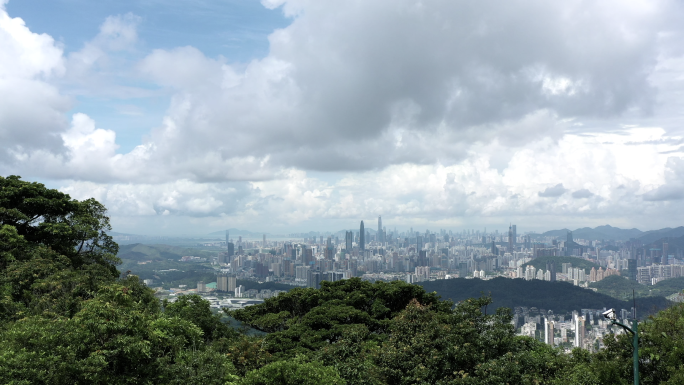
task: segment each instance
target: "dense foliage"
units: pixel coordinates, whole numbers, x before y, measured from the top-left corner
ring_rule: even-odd
[[[78,201],[40,184],[21,181],[18,177],[0,178],[0,383],[15,384],[217,384],[240,385],[275,384],[569,384],[631,383],[631,351],[626,336],[606,338],[607,349],[594,354],[578,349],[569,354],[513,332],[511,311],[503,306],[494,311],[492,299],[488,296],[464,300],[455,305],[420,286],[402,282],[372,283],[356,279],[322,283],[321,289],[296,289],[267,300],[262,304],[231,312],[233,317],[266,334],[250,336],[227,326],[200,296],[180,296],[176,302],[160,302],[135,274],[118,275],[117,245],[105,234],[110,225],[103,206],[94,200]],[[684,307],[678,306],[665,310],[642,325],[641,352],[643,383],[681,383],[684,379]]]

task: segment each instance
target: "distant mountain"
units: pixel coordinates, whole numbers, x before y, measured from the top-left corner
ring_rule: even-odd
[[[577,239],[596,240],[620,240],[624,241],[642,236],[645,233],[635,228],[631,229],[622,229],[608,225],[600,226],[592,229],[588,227],[573,230],[573,238]],[[554,230],[548,231],[542,234],[544,236],[556,237],[564,239],[569,229],[562,229],[560,230]]]
[[[517,306],[536,307],[540,309],[551,310],[557,314],[565,314],[574,310],[611,308],[620,309],[628,309],[632,308],[632,302],[619,300],[609,296],[576,286],[566,282],[551,282],[536,280],[511,279],[499,277],[489,280],[459,278],[424,282],[419,284],[428,292],[436,292],[444,299],[449,299],[456,302],[484,295],[491,295],[493,302],[491,311],[503,307],[513,308]],[[636,298],[639,317],[644,317],[670,306],[670,302],[663,297]]]
[[[641,240],[645,244],[649,244],[664,238],[678,238],[684,236],[684,225],[676,228],[666,228],[658,230],[654,230],[645,232],[637,239]]]
[[[565,228],[564,229],[556,230],[552,230],[542,233],[541,236],[554,237],[556,237],[565,239],[565,238],[567,234],[570,230]]]

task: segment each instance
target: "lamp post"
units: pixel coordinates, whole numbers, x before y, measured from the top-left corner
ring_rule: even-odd
[[[639,385],[639,367],[638,344],[638,322],[635,317],[632,322],[632,328],[629,327],[617,321],[615,311],[613,308],[603,313],[604,317],[611,320],[611,324],[619,326],[623,328],[627,332],[631,333],[632,337],[633,353],[633,371],[634,385]]]

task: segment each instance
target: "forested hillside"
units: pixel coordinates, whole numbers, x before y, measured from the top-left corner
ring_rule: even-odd
[[[517,337],[511,324],[512,314],[505,306],[495,310],[498,292],[489,297],[485,288],[456,304],[420,286],[397,281],[372,283],[355,278],[321,285],[321,289],[299,288],[269,299],[262,304],[231,312],[232,317],[266,333],[252,336],[226,326],[200,296],[180,296],[176,302],[160,302],[136,275],[118,272],[118,247],[107,234],[110,227],[105,208],[95,200],[76,201],[61,192],[14,177],[0,178],[0,384],[222,384],[226,385],[413,384],[622,384],[631,383],[631,352],[628,336],[607,337],[605,350],[595,353],[579,350],[568,353],[527,337]],[[675,305],[640,326],[641,379],[643,384],[680,383],[684,375],[681,353],[684,349],[684,306]]]
[[[588,273],[593,268],[598,269],[600,266],[584,259],[576,257],[564,256],[550,256],[546,257],[538,257],[522,265],[524,270],[529,265],[533,266],[537,269],[547,270],[547,264],[555,264],[556,273],[562,272],[561,268],[563,263],[571,263],[573,268],[579,268],[584,269]]]
[[[550,282],[538,280],[511,279],[499,277],[489,280],[458,278],[454,279],[430,281],[420,283],[427,292],[435,292],[445,299],[457,302],[484,295],[491,296],[492,302],[492,308],[512,308],[516,306],[535,307],[553,311],[557,314],[563,314],[584,308],[595,309],[610,308],[623,309],[630,309],[632,305],[631,299],[626,301],[620,300],[613,297],[576,286],[566,282]],[[668,307],[670,303],[663,296],[640,298],[636,301],[640,316],[646,316]]]
[[[684,277],[675,278],[663,280],[652,286],[648,286],[637,283],[639,282],[629,280],[621,276],[609,276],[600,281],[588,284],[592,288],[596,288],[599,293],[605,294],[619,299],[628,300],[632,298],[633,290],[636,297],[644,297],[657,296],[666,297],[672,294],[678,293],[684,291]]]

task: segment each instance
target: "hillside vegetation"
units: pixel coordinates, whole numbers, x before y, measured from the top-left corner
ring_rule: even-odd
[[[600,281],[588,284],[591,288],[596,288],[599,293],[606,294],[618,299],[627,300],[631,299],[633,289],[635,297],[640,297],[659,296],[666,297],[672,294],[681,292],[684,288],[684,277],[674,278],[661,281],[652,286],[646,286],[620,276],[609,276]]]
[[[551,256],[549,257],[539,257],[532,260],[522,265],[523,269],[529,265],[533,266],[537,269],[542,269],[547,270],[546,263],[555,263],[557,273],[562,272],[562,263],[571,263],[573,268],[581,268],[585,269],[588,274],[592,267],[598,271],[599,265],[581,258],[576,257],[564,256]]]
[[[118,246],[107,234],[110,228],[105,208],[95,200],[76,201],[56,190],[47,189],[41,184],[24,182],[18,177],[0,178],[0,383],[21,385],[112,384],[304,385],[343,384],[402,385],[508,384],[622,384],[631,383],[631,349],[628,335],[608,336],[604,341],[606,349],[597,353],[579,350],[568,353],[530,338],[515,336],[510,309],[502,307],[493,312],[492,299],[486,296],[462,300],[457,305],[422,287],[398,281],[370,283],[357,278],[321,283],[321,289],[296,288],[251,307],[227,313],[243,323],[266,333],[250,336],[227,326],[211,310],[208,302],[196,295],[178,297],[177,302],[159,301],[137,276],[118,272]],[[641,380],[643,384],[683,383],[684,306],[677,304],[640,325]]]
[[[513,308],[517,306],[535,307],[553,311],[557,314],[567,313],[584,308],[597,309],[608,308],[629,309],[633,306],[631,301],[623,301],[610,296],[579,287],[566,282],[551,282],[536,280],[511,279],[500,277],[489,280],[457,278],[453,279],[422,282],[422,287],[429,292],[435,292],[443,298],[456,302],[483,295],[492,296],[492,308]],[[667,307],[671,304],[663,297],[647,297],[636,300],[640,316],[647,316]]]

